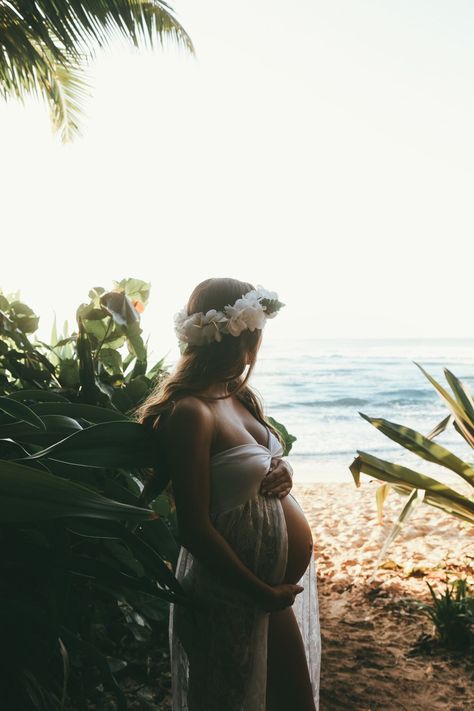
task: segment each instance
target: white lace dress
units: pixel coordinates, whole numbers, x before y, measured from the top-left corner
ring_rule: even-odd
[[[230,587],[202,565],[186,548],[181,547],[176,570],[176,577],[190,597],[200,606],[197,612],[173,603],[170,608],[169,633],[171,655],[173,711],[265,711],[266,695],[268,614],[260,609],[243,594]],[[211,457],[211,520],[239,557],[259,578],[272,585],[283,582],[287,560],[288,537],[283,509],[279,498],[258,494],[262,479],[268,473],[272,457],[282,457],[282,448],[276,437],[269,431],[268,447],[254,443],[231,448]],[[300,582],[305,591],[296,596],[293,608],[303,639],[316,708],[319,709],[319,688],[321,645],[317,586],[314,554]]]

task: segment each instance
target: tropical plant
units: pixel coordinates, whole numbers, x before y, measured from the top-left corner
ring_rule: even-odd
[[[142,426],[111,409],[50,399],[50,391],[37,391],[32,402],[30,392],[17,391],[8,397],[0,397],[0,611],[2,630],[2,691],[8,709],[56,709],[65,699],[69,658],[82,659],[82,669],[97,668],[101,671],[93,686],[102,683],[116,694],[120,708],[125,709],[125,700],[111,670],[125,660],[108,659],[104,652],[111,644],[104,632],[97,636],[98,627],[104,631],[107,618],[135,637],[152,621],[166,621],[168,601],[186,602],[172,571],[179,550],[167,518],[173,512],[164,494],[156,499],[152,510],[139,507],[141,486],[136,474],[138,468],[152,465],[156,455],[150,435]],[[51,404],[55,410],[52,415],[47,409]]]
[[[290,434],[284,425],[276,420],[272,416],[267,416],[267,420],[277,429],[282,439],[283,443],[283,456],[287,456],[291,450],[293,444],[297,439],[294,435]]]
[[[390,545],[398,534],[416,505],[423,502],[437,508],[470,524],[474,524],[474,465],[463,460],[446,448],[433,441],[451,423],[469,446],[474,448],[474,403],[471,395],[466,386],[446,368],[444,372],[451,391],[449,392],[421,367],[417,364],[420,369],[441,396],[449,411],[449,415],[426,436],[410,428],[379,418],[372,418],[360,412],[361,416],[386,436],[426,461],[436,464],[458,475],[472,491],[472,495],[464,495],[445,484],[431,477],[404,466],[386,461],[364,452],[359,451],[350,468],[356,486],[360,487],[360,474],[364,473],[384,482],[376,491],[376,497],[379,519],[382,520],[383,504],[391,488],[408,498],[397,521],[385,541],[375,566],[377,568]]]
[[[169,600],[187,604],[173,573],[178,552],[176,518],[171,500],[158,486],[151,497],[144,497],[141,472],[156,461],[156,446],[149,431],[126,416],[164,373],[162,360],[147,371],[147,353],[138,319],[148,300],[149,284],[130,278],[117,283],[109,293],[99,286],[89,292],[90,301],[77,309],[78,330],[58,339],[54,326],[51,344],[31,340],[38,327],[38,317],[17,297],[0,296],[0,389],[0,521],[0,618],[2,622],[1,658],[7,660],[0,668],[3,701],[7,709],[53,709],[61,707],[71,686],[84,697],[97,695],[100,683],[115,694],[120,710],[127,706],[113,671],[126,668],[128,649],[114,643],[112,630],[137,645],[166,627]]]
[[[49,104],[53,125],[64,141],[70,140],[78,131],[81,106],[87,88],[83,68],[99,48],[107,46],[114,37],[122,36],[137,46],[149,46],[163,45],[166,40],[174,41],[188,51],[193,51],[191,40],[178,21],[168,5],[160,0],[117,0],[113,3],[96,0],[62,0],[53,4],[40,0],[33,3],[26,0],[1,0],[0,5],[0,93],[4,98],[15,97],[22,99],[28,94],[33,93],[42,96]]]
[[[419,602],[417,604],[418,609],[428,616],[433,623],[437,638],[441,644],[452,650],[465,650],[474,645],[474,596],[469,594],[469,586],[466,578],[454,580],[450,586],[446,585],[444,593],[440,593],[439,598],[435,593],[432,586],[427,582],[432,599],[432,604]]]
[[[166,372],[163,358],[149,368],[147,360],[147,347],[143,340],[139,317],[146,307],[150,291],[150,284],[138,279],[123,279],[107,292],[103,287],[95,287],[89,290],[89,302],[81,304],[76,311],[77,329],[70,333],[68,322],[64,323],[64,332],[58,337],[56,321],[53,325],[50,344],[37,339],[31,340],[38,328],[39,319],[30,307],[20,301],[18,294],[8,297],[0,293],[0,393],[8,394],[20,389],[25,391],[47,388],[51,393],[60,395],[71,401],[107,406],[125,413],[133,410],[139,401],[146,396],[154,383]]]

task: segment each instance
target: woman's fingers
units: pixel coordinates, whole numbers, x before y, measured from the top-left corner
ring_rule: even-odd
[[[262,485],[261,490],[261,494],[267,494],[278,495],[291,490],[291,486],[285,481],[281,482],[277,482],[273,484],[265,486]]]
[[[283,496],[288,494],[292,486],[292,480],[289,468],[287,463],[277,458],[273,458],[272,461],[273,467],[263,480],[261,487],[261,493],[263,494],[268,493],[277,496]]]
[[[277,493],[281,490],[285,489],[289,487],[289,483],[287,482],[286,478],[282,477],[278,477],[267,481],[267,478],[264,479],[262,483],[261,488],[262,493]]]

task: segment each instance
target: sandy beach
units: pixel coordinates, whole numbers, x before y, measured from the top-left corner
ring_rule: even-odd
[[[387,553],[387,557],[372,579],[373,570],[382,542],[398,517],[406,499],[391,490],[385,503],[383,524],[378,523],[375,495],[379,483],[362,476],[362,486],[358,488],[350,481],[343,483],[317,482],[311,485],[295,482],[292,492],[303,508],[312,528],[317,566],[322,642],[320,711],[403,711],[413,709],[455,711],[474,709],[474,659],[432,650],[431,654],[413,654],[413,648],[422,635],[430,635],[433,631],[430,619],[412,607],[412,600],[431,601],[427,581],[438,591],[444,590],[447,573],[450,581],[465,575],[474,585],[474,528],[424,504],[419,505]]]

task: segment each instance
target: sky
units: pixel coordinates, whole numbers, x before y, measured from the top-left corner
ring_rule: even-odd
[[[5,292],[20,290],[22,298],[41,315],[41,335],[48,334],[53,316],[73,322],[75,310],[92,286],[112,287],[114,278],[135,277],[152,282],[152,294],[142,324],[156,350],[165,352],[176,344],[171,321],[197,283],[210,276],[233,276],[278,292],[286,307],[266,328],[272,338],[465,337],[474,335],[466,305],[471,301],[474,167],[474,6],[470,1],[386,0],[243,0],[239,3],[177,0],[171,4],[196,45],[194,58],[174,47],[138,51],[118,41],[88,68],[92,87],[82,124],[82,137],[64,147],[51,132],[47,109],[38,101],[0,103],[1,286]]]

